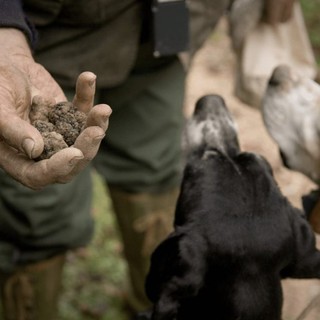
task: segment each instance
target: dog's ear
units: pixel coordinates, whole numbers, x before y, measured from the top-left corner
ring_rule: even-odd
[[[207,257],[208,251],[207,238],[195,230],[183,230],[175,231],[170,235],[156,248],[151,257],[150,269],[146,278],[145,287],[146,293],[150,301],[154,303],[153,314],[152,319],[176,319],[180,305],[182,302],[197,296],[199,292],[204,285],[205,277],[207,273]]]
[[[184,148],[187,154],[195,152],[203,152],[211,149],[215,149],[231,157],[239,153],[240,151],[236,127],[229,111],[222,97],[217,95],[206,95],[199,99],[196,104],[194,113],[191,119],[187,122],[184,137]]]
[[[161,288],[167,279],[171,277],[174,271],[173,265],[177,259],[179,255],[179,243],[182,237],[181,235],[177,235],[176,233],[172,233],[162,242],[158,246],[153,253],[151,257],[151,263],[148,275],[147,274],[145,285],[145,290],[148,297],[150,301],[155,302],[158,300],[161,293]]]

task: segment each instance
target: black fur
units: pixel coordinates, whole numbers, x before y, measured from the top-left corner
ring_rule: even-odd
[[[166,240],[161,243],[152,255],[150,271],[146,281],[146,293],[154,304],[152,320],[172,319],[183,320],[213,319],[222,320],[281,320],[282,298],[281,279],[286,277],[299,278],[320,278],[320,253],[315,246],[315,237],[302,212],[292,206],[281,193],[274,179],[270,165],[259,155],[240,151],[236,132],[229,113],[222,99],[217,96],[206,96],[197,103],[195,114],[187,128],[187,143],[190,149],[176,209],[174,231]]]

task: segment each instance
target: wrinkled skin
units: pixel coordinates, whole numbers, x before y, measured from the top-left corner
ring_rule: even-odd
[[[73,146],[62,150],[49,159],[37,162],[33,161],[42,153],[44,145],[43,140],[39,132],[30,124],[29,117],[30,108],[32,100],[35,96],[40,95],[56,102],[65,101],[66,97],[60,87],[45,69],[34,61],[27,42],[23,34],[19,30],[2,28],[0,32],[0,40],[2,44],[0,50],[0,167],[15,179],[30,188],[37,189],[53,183],[67,183],[82,170],[86,167],[89,162],[95,157],[101,141],[105,135],[111,110],[108,105],[102,104],[94,106],[94,100],[96,76],[90,72],[83,72],[77,79],[75,96],[72,102],[82,111],[88,115],[86,128],[79,136]]]

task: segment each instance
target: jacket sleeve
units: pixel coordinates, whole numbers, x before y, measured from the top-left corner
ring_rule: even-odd
[[[26,16],[23,10],[23,6],[21,0],[0,0],[0,27],[4,27],[15,28],[21,30],[26,36],[31,46],[34,47],[36,40],[36,36],[37,34],[35,29]]]

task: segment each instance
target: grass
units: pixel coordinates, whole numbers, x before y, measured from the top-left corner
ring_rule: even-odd
[[[85,252],[69,255],[63,281],[63,290],[60,308],[60,320],[126,320],[127,318],[123,310],[122,291],[125,287],[126,271],[126,265],[123,259],[121,243],[119,239],[109,199],[103,184],[99,176],[94,173],[94,203],[93,212],[96,222],[96,227],[94,239]],[[306,21],[307,26],[311,41],[318,63],[320,62],[320,19],[318,18],[320,11],[320,0],[302,0],[301,2]]]
[[[309,34],[310,39],[313,47],[318,64],[320,63],[320,21],[319,17],[320,9],[320,0],[302,0],[301,4],[305,18],[306,23]]]

